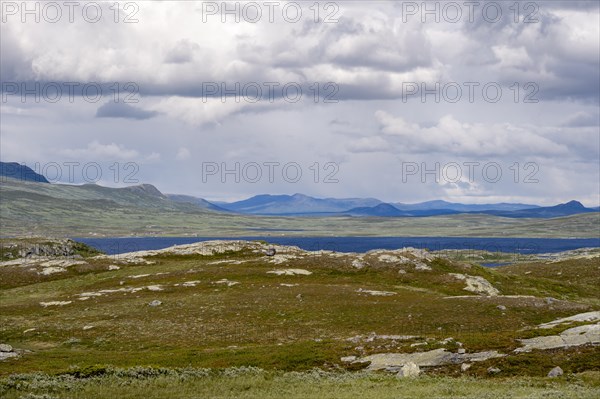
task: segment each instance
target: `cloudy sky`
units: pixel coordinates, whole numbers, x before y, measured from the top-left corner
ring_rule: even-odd
[[[385,201],[412,202],[436,199],[473,203],[516,202],[551,204],[576,198],[591,207],[600,203],[600,31],[600,2],[595,1],[481,2],[469,6],[455,2],[348,1],[326,2],[229,2],[225,10],[220,2],[164,1],[111,2],[47,3],[2,1],[0,68],[2,84],[0,155],[3,161],[25,162],[55,181],[123,186],[137,182],[155,184],[162,192],[188,194],[215,200],[236,200],[260,193],[283,194],[301,193],[321,197],[375,197]]]

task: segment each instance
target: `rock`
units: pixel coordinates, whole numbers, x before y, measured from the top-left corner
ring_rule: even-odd
[[[401,378],[412,378],[416,377],[420,374],[420,370],[419,366],[412,362],[409,362],[401,367],[400,371],[396,374],[396,377]]]
[[[11,358],[19,357],[20,354],[14,351],[6,352],[1,352],[0,350],[0,361]]]
[[[92,325],[87,325],[83,327],[83,330],[88,330],[94,328],[94,326]]]
[[[360,288],[355,292],[362,293],[363,293],[375,296],[387,296],[396,295],[396,292],[383,291],[371,290],[365,290],[361,288]]]
[[[49,275],[57,273],[66,272],[67,270],[61,267],[44,267],[41,272],[38,272],[38,274],[45,275]]]
[[[474,276],[466,275],[458,273],[450,273],[449,275],[460,280],[465,281],[467,285],[464,290],[475,293],[480,294],[491,296],[497,296],[501,292],[494,287],[484,278],[480,276]]]
[[[428,271],[432,270],[432,268],[426,264],[422,262],[415,262],[415,269],[421,271]]]
[[[127,277],[134,279],[135,279],[147,277],[152,275],[150,274],[140,274],[138,275],[131,275]]]
[[[556,302],[558,301],[554,298],[550,297],[546,297],[545,300],[545,302],[549,305],[554,304],[552,303]]]
[[[497,308],[498,309],[502,311],[505,311],[507,309],[506,306],[502,305],[498,305]]]
[[[412,362],[421,367],[433,367],[450,364],[457,364],[465,362],[472,362],[483,361],[488,359],[506,356],[495,351],[488,351],[473,353],[458,354],[447,351],[446,349],[441,348],[425,352],[405,353],[384,353],[374,354],[357,359],[355,362],[371,362],[367,370],[380,370],[392,367],[398,367]]]
[[[268,271],[267,273],[271,274],[282,275],[292,276],[293,275],[310,275],[313,273],[309,271],[302,269],[280,269],[276,270]]]
[[[472,364],[473,363],[464,363],[462,364],[461,365],[461,371],[464,372],[471,368]]]
[[[352,266],[357,269],[361,269],[365,267],[365,264],[361,261],[358,259],[356,259],[352,261]]]
[[[267,256],[274,256],[276,253],[276,249],[274,248],[269,248],[268,250],[264,251],[264,254]]]
[[[5,344],[0,344],[0,352],[11,352],[13,351],[13,347],[11,345]]]
[[[341,357],[341,359],[339,359],[343,362],[347,362],[346,363],[355,361],[358,358],[355,356],[344,356],[346,357]]]
[[[227,279],[222,279],[213,283],[216,284],[224,284],[228,286],[229,287],[231,287],[240,283],[236,281],[231,281]]]
[[[551,378],[556,378],[554,377],[562,376],[564,373],[561,367],[557,366],[550,370],[550,371],[547,376]]]
[[[458,354],[465,354],[466,352],[467,351],[463,348],[459,348],[461,349],[458,349]]]
[[[108,268],[109,271],[119,270],[120,268],[119,266],[115,265],[109,265]]]
[[[67,305],[72,303],[72,301],[50,301],[48,302],[40,302],[40,305],[44,307],[53,306],[62,306]]]
[[[564,348],[574,346],[579,346],[587,344],[600,344],[600,323],[595,324],[585,325],[571,328],[564,331],[559,335],[543,336],[527,339],[518,340],[525,345],[524,346],[515,350],[515,352],[528,352],[534,349],[545,349]]]
[[[151,301],[148,305],[152,307],[154,307],[162,305],[162,302],[158,300],[155,300]]]
[[[406,258],[393,255],[385,254],[381,254],[383,255],[379,255],[377,259],[381,262],[390,263],[404,263],[408,260]]]
[[[600,311],[593,311],[591,312],[581,313],[569,317],[563,318],[558,319],[547,323],[540,324],[539,327],[542,328],[552,328],[560,324],[574,322],[595,322],[600,321]]]
[[[489,367],[487,370],[488,373],[491,374],[497,374],[501,372],[501,370],[499,368],[495,367]]]

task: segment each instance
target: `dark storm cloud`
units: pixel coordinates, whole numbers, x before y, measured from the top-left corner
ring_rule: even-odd
[[[122,118],[140,120],[149,119],[159,114],[154,111],[146,111],[142,109],[135,107],[125,103],[107,102],[98,108],[96,113],[96,117],[103,118]]]
[[[192,42],[186,39],[182,39],[172,48],[168,52],[165,57],[165,62],[168,63],[180,64],[185,63],[192,62],[194,58],[194,53],[198,51],[201,47],[196,43]]]

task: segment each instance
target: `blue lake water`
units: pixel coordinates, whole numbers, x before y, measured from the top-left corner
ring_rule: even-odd
[[[339,252],[364,252],[375,249],[396,249],[404,247],[412,247],[434,251],[439,250],[463,249],[470,250],[486,250],[492,252],[502,252],[520,254],[552,253],[588,247],[600,247],[600,237],[582,239],[578,238],[570,239],[538,238],[487,238],[465,237],[295,237],[250,236],[246,237],[134,237],[112,238],[74,238],[75,240],[83,242],[111,255],[141,250],[152,250],[161,249],[171,246],[218,239],[237,240],[263,240],[274,244],[287,245],[294,245],[306,250],[331,250]]]

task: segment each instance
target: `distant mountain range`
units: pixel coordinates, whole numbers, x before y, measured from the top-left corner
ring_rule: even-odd
[[[462,214],[479,214],[511,218],[553,218],[593,212],[598,212],[600,208],[586,208],[579,202],[573,201],[553,206],[544,207],[528,204],[512,203],[470,204],[454,203],[438,200],[413,204],[395,203],[386,203],[374,198],[317,198],[301,194],[287,195],[273,195],[265,194],[254,196],[244,200],[233,202],[212,202],[205,199],[188,195],[174,194],[164,194],[151,184],[145,184],[121,188],[111,188],[88,184],[78,186],[58,184],[49,184],[48,180],[28,167],[17,163],[8,163],[0,162],[0,176],[3,183],[10,182],[14,190],[5,192],[3,200],[35,199],[41,203],[51,198],[61,198],[79,208],[85,208],[86,204],[94,204],[100,208],[130,206],[181,212],[203,212],[229,214],[274,216],[337,217],[420,217]],[[41,185],[18,185],[19,181],[41,183]]]
[[[415,204],[393,203],[386,203],[373,198],[357,198],[341,199],[329,198],[321,199],[299,194],[292,195],[259,195],[240,201],[228,203],[224,202],[215,203],[221,208],[243,214],[291,216],[342,216],[371,217],[419,217],[449,215],[462,213],[475,214],[485,214],[504,217],[517,218],[548,218],[566,216],[582,213],[597,212],[598,208],[587,208],[577,201],[571,201],[565,204],[547,207],[542,207],[537,205],[513,203],[473,204],[452,203],[440,200],[430,201]]]
[[[398,209],[407,211],[416,210],[450,210],[462,212],[497,210],[503,210],[507,211],[527,209],[536,208],[540,206],[535,205],[516,203],[505,203],[483,204],[469,204],[453,203],[440,200],[429,201],[415,204],[393,203],[392,205]]]
[[[371,198],[349,198],[345,199],[327,198],[321,199],[308,196],[302,194],[286,195],[272,195],[264,194],[251,197],[245,200],[230,203],[222,202],[214,202],[220,207],[239,213],[263,215],[292,215],[322,213],[334,213],[341,212],[358,207],[372,207],[382,203],[381,201]]]
[[[166,194],[167,198],[175,202],[193,204],[201,208],[215,211],[220,212],[232,212],[229,210],[221,207],[202,198],[195,197],[187,195],[173,194]]]

